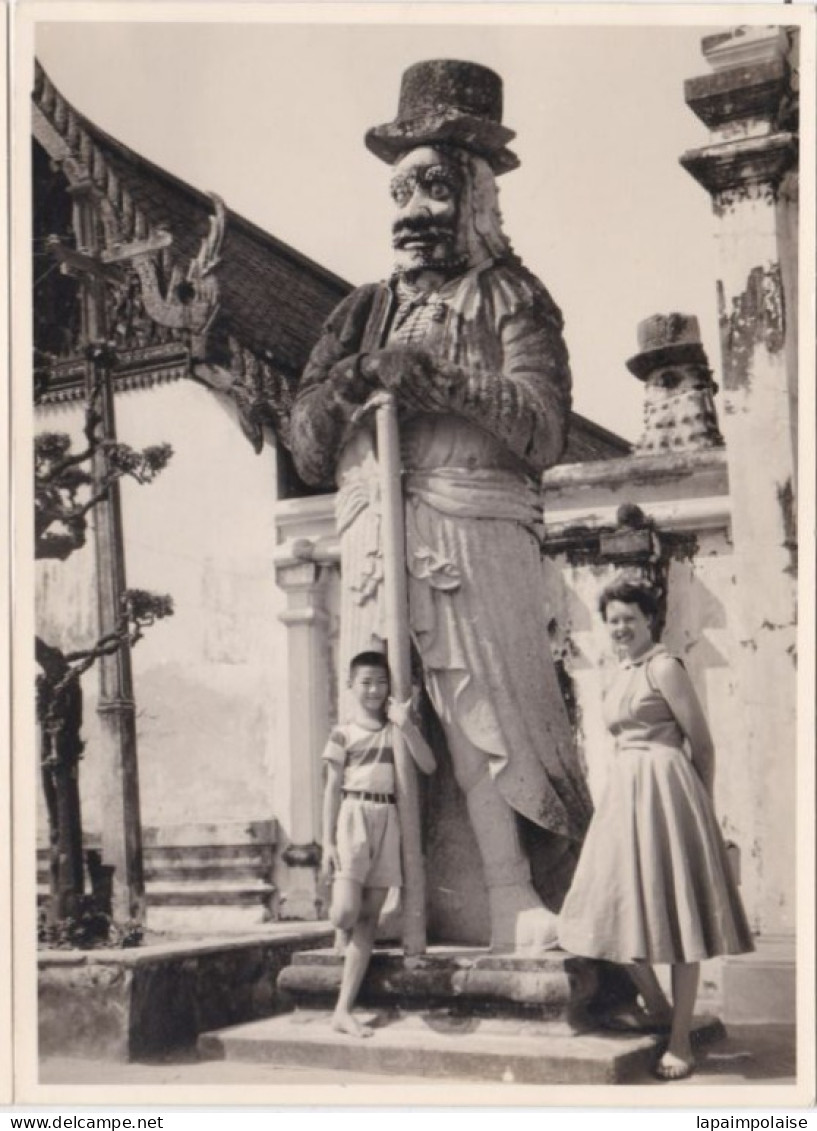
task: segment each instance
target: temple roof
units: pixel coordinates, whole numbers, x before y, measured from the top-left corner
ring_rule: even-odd
[[[115,249],[119,242],[169,239],[172,262],[184,264],[196,284],[210,272],[217,282],[217,331],[222,343],[230,339],[234,381],[212,386],[240,401],[238,394],[249,389],[254,403],[242,415],[242,426],[257,448],[261,442],[261,423],[270,425],[287,445],[288,400],[326,317],[353,286],[230,209],[217,198],[188,184],[144,158],[94,124],[66,101],[37,63],[34,90],[34,137],[72,184],[91,179],[112,218],[113,236],[106,226],[108,247]],[[574,412],[565,463],[617,457],[630,451],[629,443]],[[179,305],[165,278],[164,289],[156,284],[161,306],[168,310]],[[236,348],[242,356],[236,369]],[[246,396],[238,408],[247,409]],[[147,313],[156,318],[153,306]]]

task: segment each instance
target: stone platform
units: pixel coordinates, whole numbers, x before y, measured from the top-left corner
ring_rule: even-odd
[[[658,1057],[663,1038],[648,1035],[634,1036],[607,1033],[559,1034],[548,1023],[522,1018],[483,1017],[444,1010],[403,1011],[396,1009],[359,1013],[376,1028],[373,1037],[363,1039],[345,1036],[332,1031],[330,1010],[298,1010],[284,1015],[201,1035],[197,1047],[202,1058],[395,1075],[511,1083],[544,1084],[622,1084],[644,1076]],[[694,1037],[698,1046],[718,1039],[725,1034],[718,1020],[697,1018]]]
[[[285,1008],[277,999],[276,980],[279,973],[304,946],[325,944],[332,936],[328,922],[291,924],[279,923],[247,935],[200,940],[165,941],[132,949],[76,951],[43,950],[38,953],[38,1011],[40,1055],[128,1061],[194,1045],[200,1032],[263,1018]]]
[[[613,1083],[631,1080],[648,1070],[664,1037],[642,1034],[616,1034],[600,1031],[589,1008],[599,987],[599,965],[555,951],[539,958],[492,954],[483,950],[436,947],[421,957],[407,959],[397,950],[375,951],[361,994],[361,1020],[368,1020],[376,1031],[371,1038],[355,1038],[333,1032],[329,1020],[340,982],[342,958],[331,950],[298,952],[278,977],[278,1000],[293,1007],[292,1012],[256,1022],[201,1034],[197,1050],[205,1058],[376,1073],[526,1083]],[[720,1021],[702,1017],[695,1023],[696,1042],[714,1041],[725,1034]]]

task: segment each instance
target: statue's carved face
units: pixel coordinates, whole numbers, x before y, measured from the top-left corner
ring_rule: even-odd
[[[431,147],[420,147],[406,154],[395,166],[391,181],[391,193],[394,204],[394,218],[392,226],[392,243],[395,250],[395,265],[398,271],[407,276],[429,270],[447,273],[462,266],[463,258],[457,249],[459,201],[463,185],[461,168],[453,155]]]

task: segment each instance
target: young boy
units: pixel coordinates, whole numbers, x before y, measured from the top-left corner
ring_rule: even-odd
[[[347,935],[340,992],[332,1023],[334,1030],[359,1037],[372,1036],[372,1029],[358,1022],[351,1012],[369,963],[379,917],[389,888],[401,886],[400,833],[395,802],[394,727],[398,727],[415,762],[426,774],[435,770],[435,757],[408,716],[409,704],[396,704],[390,698],[390,677],[386,657],[376,651],[359,653],[350,663],[349,684],[354,702],[350,721],[333,729],[323,754],[326,770],[323,816],[325,872],[334,876],[330,918],[334,926]]]

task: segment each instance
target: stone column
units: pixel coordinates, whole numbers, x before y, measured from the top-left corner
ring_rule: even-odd
[[[111,913],[115,921],[144,923],[146,914],[138,772],[136,724],[130,646],[125,640],[113,654],[102,656],[98,662],[100,689],[97,711],[100,717],[100,746],[104,799],[101,835],[104,864],[112,869]],[[71,184],[77,251],[62,258],[65,270],[81,278],[82,339],[90,355],[86,375],[86,398],[89,402],[99,387],[98,407],[101,417],[96,439],[114,443],[116,437],[114,398],[110,372],[111,356],[107,343],[106,280],[99,235],[98,191],[89,179]],[[93,510],[99,638],[117,633],[126,586],[124,541],[119,484],[115,481]],[[92,473],[95,493],[108,473],[108,458],[103,447],[98,447],[93,457]],[[58,254],[59,240],[50,246]]]
[[[105,787],[101,834],[103,863],[112,869],[112,914],[115,921],[144,923],[146,911],[138,767],[136,721],[130,646],[124,641],[113,655],[101,657],[99,661],[99,695],[97,710],[99,716]],[[97,597],[100,637],[114,632],[120,620],[123,597],[126,591],[124,540],[119,484],[113,484],[106,499],[96,505],[94,513]],[[103,415],[102,433],[107,440],[115,440],[114,408],[110,374],[106,372],[102,378],[103,388],[100,407]],[[94,475],[100,477],[106,472],[106,455],[98,451],[94,458]],[[91,365],[108,365],[104,359]]]
[[[687,105],[712,129],[711,144],[683,155],[681,164],[712,196],[719,250],[718,298],[722,353],[723,415],[732,501],[732,531],[737,589],[735,726],[742,726],[747,795],[735,803],[752,817],[743,831],[743,892],[752,925],[763,936],[793,935],[795,923],[796,680],[795,676],[796,516],[796,307],[797,96],[791,63],[797,45],[792,31],[762,27],[740,28],[704,39],[702,47],[712,73],[686,82]]]
[[[322,793],[322,770],[320,756],[327,738],[329,721],[329,667],[328,614],[325,607],[325,568],[311,560],[279,564],[276,571],[278,584],[286,592],[288,605],[279,618],[286,626],[286,679],[288,690],[286,717],[286,751],[276,771],[276,811],[286,844],[281,856],[282,867],[278,879],[280,894],[279,912],[283,919],[315,920],[321,914],[321,896],[318,885],[320,858]]]

